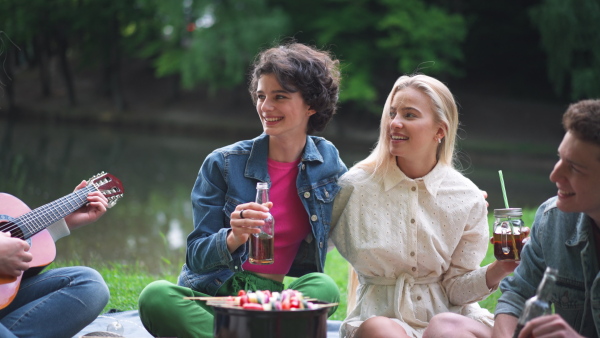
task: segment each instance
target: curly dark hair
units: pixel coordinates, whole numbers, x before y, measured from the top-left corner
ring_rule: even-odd
[[[563,125],[566,130],[572,133],[578,138],[583,141],[593,143],[600,146],[600,100],[583,100],[570,105],[563,116]]]
[[[329,52],[320,50],[300,43],[289,43],[265,50],[256,57],[251,73],[249,87],[249,91],[255,105],[257,101],[256,93],[259,79],[264,74],[274,74],[281,86],[287,91],[300,93],[306,104],[316,111],[309,119],[307,130],[307,134],[322,131],[336,112],[339,95],[339,86],[341,76],[339,66],[339,60],[334,59]]]

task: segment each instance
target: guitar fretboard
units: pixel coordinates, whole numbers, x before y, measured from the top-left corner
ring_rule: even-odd
[[[83,188],[61,198],[37,208],[9,222],[19,227],[23,234],[21,239],[27,239],[48,227],[81,207],[87,203],[87,195],[96,189],[95,185],[91,184]]]

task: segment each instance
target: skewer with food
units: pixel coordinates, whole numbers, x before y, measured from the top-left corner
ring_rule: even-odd
[[[207,301],[207,305],[223,307],[238,308],[250,310],[271,311],[281,311],[310,310],[335,306],[339,303],[331,303],[325,304],[317,303],[315,299],[305,297],[300,291],[288,289],[280,292],[272,292],[268,290],[264,290],[250,291],[240,290],[237,296],[215,297],[184,297],[184,299]]]

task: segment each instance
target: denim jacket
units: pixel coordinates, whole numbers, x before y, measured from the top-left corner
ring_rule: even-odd
[[[263,134],[254,139],[242,141],[216,150],[208,155],[201,167],[191,195],[193,210],[194,229],[187,238],[186,262],[179,277],[178,284],[211,295],[215,295],[220,286],[237,272],[242,271],[242,265],[248,258],[248,244],[242,245],[234,253],[229,253],[226,240],[230,227],[230,216],[237,205],[256,200],[256,182],[267,182],[271,184],[267,166],[269,135]],[[338,151],[332,143],[320,137],[307,136],[306,143],[299,165],[299,172],[296,182],[297,192],[307,213],[307,218],[313,230],[301,244],[288,275],[296,277],[312,272],[322,272],[325,262],[333,201],[340,189],[337,182],[339,177],[348,170],[340,158]]]
[[[499,286],[503,293],[496,306],[495,314],[508,314],[516,317],[520,316],[525,301],[535,295],[537,287],[547,266],[558,269],[558,278],[551,299],[557,313],[573,328],[585,337],[597,337],[600,332],[600,276],[595,247],[600,245],[594,243],[593,230],[594,222],[583,213],[565,213],[556,208],[556,196],[542,204],[536,214],[532,228],[530,241],[523,247],[521,262],[514,272],[513,276],[505,278]]]

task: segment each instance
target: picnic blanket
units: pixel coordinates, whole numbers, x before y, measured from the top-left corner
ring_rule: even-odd
[[[147,332],[140,320],[137,309],[129,311],[112,311],[101,315],[93,322],[77,334],[74,338],[89,337],[115,337],[138,338],[152,338],[151,334]],[[342,321],[327,320],[327,338],[339,338],[339,328]]]

